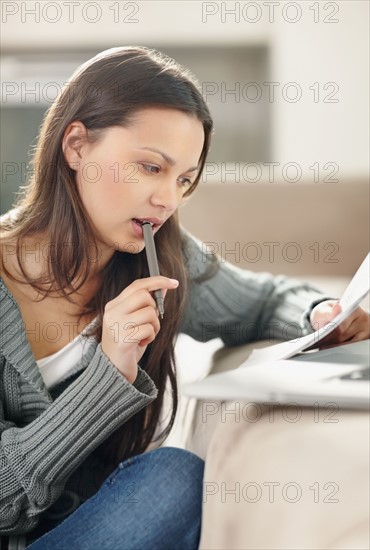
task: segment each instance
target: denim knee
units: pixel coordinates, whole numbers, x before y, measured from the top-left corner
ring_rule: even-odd
[[[125,479],[127,483],[127,470],[133,467],[133,473],[136,469],[135,466],[139,467],[141,474],[140,476],[142,483],[155,487],[157,493],[163,493],[164,499],[169,505],[178,502],[180,495],[182,499],[181,503],[184,508],[188,500],[194,506],[194,502],[201,502],[204,470],[204,461],[195,454],[183,449],[174,447],[161,447],[133,457],[119,464],[118,468],[113,476],[106,481],[112,485],[119,479],[119,471],[126,470]],[[133,479],[136,479],[134,472]]]
[[[71,547],[87,550],[93,547],[100,547],[109,550],[117,549],[126,550],[148,549],[153,550],[196,550],[199,545],[201,518],[204,462],[194,454],[178,448],[163,447],[131,458],[121,463],[103,485],[96,495],[80,506],[73,514],[57,527],[34,543],[37,550],[44,550],[50,548],[54,550],[64,550]]]
[[[185,550],[198,548],[200,535],[201,523],[203,485],[204,461],[191,452],[179,448],[169,447],[164,447],[148,452],[153,454],[150,458],[158,462],[161,472],[157,481],[157,489],[162,496],[163,511],[162,524],[163,532],[167,532],[169,542],[167,547],[165,538],[158,544],[158,548],[171,548],[171,550]]]

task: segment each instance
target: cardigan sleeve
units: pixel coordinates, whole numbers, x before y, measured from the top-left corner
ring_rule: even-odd
[[[5,357],[0,358],[0,373],[2,386],[0,394],[0,432],[1,436],[0,455],[0,533],[4,535],[9,534],[24,534],[34,529],[40,521],[41,514],[51,506],[60,496],[69,477],[91,452],[122,424],[156,398],[157,390],[152,380],[140,367],[134,384],[130,384],[118,371],[101,349],[101,344],[98,344],[94,357],[86,368],[54,402],[45,405],[43,411],[31,422],[23,427],[17,426],[15,422],[7,420],[6,405],[4,398],[4,386],[8,388],[7,399],[19,397],[13,394],[16,390],[7,383],[5,373],[15,369],[5,369]]]
[[[314,306],[322,301],[334,298],[326,295],[311,284],[281,275],[276,276],[265,272],[257,273],[240,268],[222,259],[218,259],[208,251],[206,245],[183,229],[183,248],[188,277],[188,290],[185,310],[181,323],[180,331],[199,341],[207,341],[213,338],[221,338],[225,345],[236,345],[264,339],[275,340],[287,340],[305,335],[313,331],[309,321],[309,316]],[[211,273],[208,278],[206,274],[207,270]]]

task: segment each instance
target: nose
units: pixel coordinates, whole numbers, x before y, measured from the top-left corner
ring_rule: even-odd
[[[167,211],[175,211],[181,201],[182,195],[181,190],[176,182],[164,180],[160,183],[156,182],[156,186],[151,195],[151,202],[154,206],[162,208]]]

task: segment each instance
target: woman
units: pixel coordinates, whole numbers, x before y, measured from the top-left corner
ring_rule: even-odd
[[[167,381],[172,386],[173,412],[162,439],[172,427],[177,403],[173,340],[182,331],[201,341],[219,336],[230,345],[271,336],[289,338],[312,331],[312,323],[324,324],[337,313],[338,305],[313,287],[287,278],[253,274],[234,267],[204,252],[202,244],[178,226],[177,208],[198,184],[208,151],[212,129],[212,119],[191,74],[158,52],[140,46],[106,50],[80,67],[50,109],[44,121],[34,157],[34,173],[21,200],[1,221],[2,277],[0,287],[2,301],[0,425],[2,434],[1,465],[0,531],[5,542],[20,548],[141,548],[197,548],[200,530],[203,462],[192,453],[171,447],[147,451],[159,421]],[[368,338],[367,314],[359,309],[333,335],[337,342]],[[161,276],[149,277],[141,222],[152,222]],[[162,288],[165,298],[165,316],[160,321],[152,291]]]

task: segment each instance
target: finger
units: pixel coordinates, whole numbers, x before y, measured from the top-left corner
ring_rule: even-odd
[[[360,341],[365,340],[369,338],[369,333],[365,331],[359,331],[361,332],[357,332],[350,340],[351,343]]]
[[[334,324],[336,316],[343,310],[339,304],[335,304],[330,312],[323,313],[318,311],[315,321],[315,327],[323,328],[327,325],[329,326]],[[356,319],[357,315],[353,313],[352,315],[342,321],[331,333],[331,337],[336,337],[345,334],[349,329],[352,324]]]
[[[323,339],[323,343],[342,343],[350,341],[356,334],[363,331],[363,324],[361,319],[356,315],[352,315],[348,320],[342,323]]]
[[[365,339],[370,338],[370,320],[367,314],[361,310],[359,314],[360,315],[356,315],[347,332],[348,339],[352,340],[356,335],[360,334],[362,335],[361,339]]]
[[[329,301],[329,300],[320,304],[312,311],[310,320],[311,324],[315,330],[322,328],[330,322],[336,315],[336,314],[333,315],[333,308],[339,303],[333,300]],[[336,308],[334,311],[337,311]]]
[[[174,289],[178,287],[179,283],[176,279],[171,279],[160,275],[156,276],[138,279],[136,280],[127,287],[118,295],[116,299],[119,300],[128,296],[140,289],[144,289],[150,292],[160,289],[164,290],[167,289]]]
[[[370,334],[370,323],[368,314],[361,308],[357,308],[344,322],[340,324],[338,328],[338,332],[347,340],[351,339],[356,333],[361,332],[366,332],[366,329]]]
[[[164,290],[165,289],[171,289],[176,288],[179,284],[179,280],[173,279],[159,275],[160,276],[155,276],[138,279],[133,282],[130,286],[137,288],[144,288],[151,292],[160,289]]]
[[[325,338],[324,342],[330,344],[340,344],[346,342],[348,339],[348,333],[344,332],[341,331],[337,328]]]
[[[153,328],[155,335],[160,331],[160,323],[155,310],[150,305],[124,318],[121,325],[121,330],[123,341],[126,343],[133,343],[138,344],[142,339],[146,337],[143,333],[142,327],[150,324]]]
[[[357,320],[349,316],[349,318],[343,321],[338,326],[333,333],[336,337],[340,338],[341,341],[346,338],[349,334],[353,334],[353,330],[355,329],[356,321]]]
[[[141,290],[147,290],[148,292],[152,292],[160,288],[165,289],[176,289],[179,283],[177,280],[165,277],[159,276],[154,277],[150,277],[136,280],[124,289],[120,294],[110,301],[106,303],[105,307],[105,311],[108,311],[117,305],[117,303],[121,303],[138,291]]]
[[[140,341],[139,344],[140,347],[145,347],[149,344],[155,339],[156,335],[153,329],[151,336],[149,337],[147,337]]]
[[[342,307],[340,306],[339,302],[335,302],[332,308],[331,315],[332,313],[332,319],[338,315],[342,311]]]
[[[146,290],[142,288],[120,300],[114,300],[114,305],[110,311],[114,310],[119,309],[121,315],[128,315],[134,313],[143,308],[150,306],[154,309],[156,309],[156,303],[154,298],[151,293]]]
[[[368,337],[363,333],[359,332],[361,333],[356,332],[354,335],[350,336],[347,334],[343,335],[339,333],[336,337],[328,338],[324,340],[320,341],[320,348],[323,343],[325,345],[336,346],[365,339]],[[362,335],[359,337],[358,339],[358,335]]]
[[[145,347],[153,341],[157,335],[152,325],[150,324],[144,324],[146,325],[141,325],[140,330],[140,334],[139,336],[140,340],[138,343],[139,347]]]
[[[342,310],[342,309],[338,302],[333,303],[329,304],[329,308],[327,311],[323,312],[323,318],[325,318],[326,322],[326,324],[329,323],[334,320],[337,316]],[[320,312],[317,313],[320,315]]]

